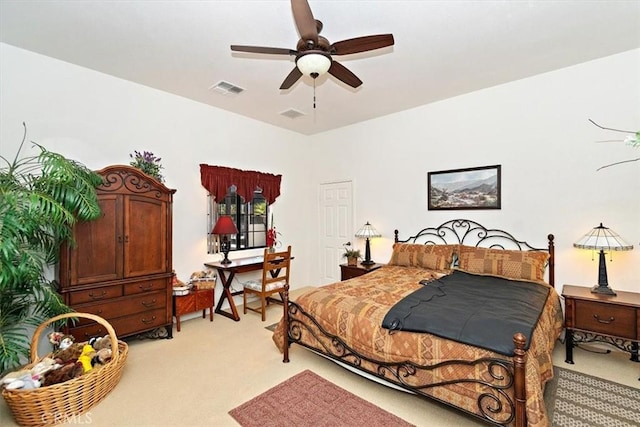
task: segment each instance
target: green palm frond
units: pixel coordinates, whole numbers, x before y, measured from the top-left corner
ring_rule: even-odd
[[[29,354],[30,341],[27,336],[30,327],[38,325],[47,319],[70,310],[63,302],[56,290],[55,283],[45,278],[45,270],[57,262],[61,244],[66,241],[73,244],[73,227],[76,222],[95,219],[101,214],[95,189],[103,182],[101,177],[81,164],[34,143],[40,150],[38,155],[20,157],[26,138],[26,125],[25,134],[14,159],[10,160],[0,156],[0,372],[15,366]]]

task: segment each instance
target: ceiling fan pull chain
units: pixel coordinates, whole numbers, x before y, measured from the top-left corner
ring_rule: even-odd
[[[316,80],[314,77],[313,82],[313,108],[315,111],[316,107]]]

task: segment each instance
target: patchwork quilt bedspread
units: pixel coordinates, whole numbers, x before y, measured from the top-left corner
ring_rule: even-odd
[[[418,365],[429,366],[450,360],[472,361],[485,357],[503,359],[509,358],[488,350],[442,338],[430,334],[401,331],[391,332],[381,326],[385,316],[392,306],[421,287],[422,280],[442,277],[445,273],[418,267],[387,265],[375,271],[356,278],[312,289],[297,298],[295,302],[314,318],[324,330],[339,337],[362,356],[388,363],[410,361]],[[562,329],[563,321],[559,295],[552,288],[536,327],[527,354],[526,373],[528,425],[537,427],[548,425],[543,398],[544,384],[553,377],[552,354],[555,343]],[[476,383],[459,382],[454,384],[422,390],[435,398],[480,415],[477,402],[479,394],[487,392],[486,388]],[[418,375],[405,378],[410,385],[438,382],[463,378],[476,379],[491,376],[485,367],[477,364],[462,365],[456,364],[439,369],[420,371]],[[321,352],[333,345],[330,339],[316,338],[311,334],[305,333],[300,341]],[[279,323],[272,339],[281,350],[285,335],[283,322]],[[370,367],[364,359],[361,366],[366,369]]]

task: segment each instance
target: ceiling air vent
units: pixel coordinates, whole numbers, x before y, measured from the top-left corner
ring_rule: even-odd
[[[292,108],[287,110],[280,113],[282,115],[291,119],[295,119],[301,116],[305,115],[306,114],[298,110]]]
[[[223,95],[237,95],[244,91],[244,89],[228,82],[224,81],[220,81],[209,88]]]

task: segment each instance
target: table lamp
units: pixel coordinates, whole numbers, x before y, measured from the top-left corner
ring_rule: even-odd
[[[355,237],[364,238],[366,239],[365,252],[365,259],[360,263],[363,265],[371,265],[375,263],[371,258],[370,249],[370,238],[377,237],[381,237],[381,234],[367,221],[365,225],[355,234]]]
[[[236,225],[235,225],[231,216],[220,216],[217,221],[212,231],[212,234],[218,235],[222,236],[221,246],[221,250],[224,255],[224,259],[220,262],[223,264],[228,264],[232,262],[228,259],[228,254],[230,250],[230,243],[227,235],[233,234],[237,234],[238,232]]]
[[[574,243],[574,247],[582,249],[599,250],[599,263],[598,284],[593,287],[591,292],[594,293],[609,295],[617,295],[608,285],[608,282],[605,259],[605,251],[627,251],[633,249],[633,245],[629,245],[616,233],[612,230],[603,226],[601,222],[600,225],[594,228],[582,237],[578,242]]]

